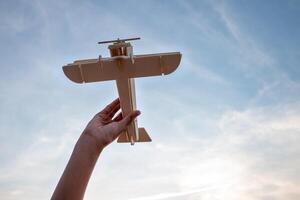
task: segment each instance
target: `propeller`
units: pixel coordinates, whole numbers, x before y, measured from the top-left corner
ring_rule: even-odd
[[[113,43],[119,43],[127,41],[137,40],[142,39],[140,37],[136,37],[136,38],[121,39],[118,38],[117,40],[111,40],[98,42],[98,44]]]

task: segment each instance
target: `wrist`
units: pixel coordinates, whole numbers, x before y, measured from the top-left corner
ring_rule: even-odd
[[[94,136],[85,132],[83,132],[79,138],[76,144],[76,147],[74,148],[78,148],[81,151],[86,152],[88,154],[96,156],[100,156],[99,155],[102,151],[104,147],[100,144],[98,143],[96,138],[94,138]]]

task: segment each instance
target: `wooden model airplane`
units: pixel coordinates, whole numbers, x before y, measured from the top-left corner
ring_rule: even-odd
[[[129,39],[118,39],[116,40],[99,42],[98,44],[111,43],[108,47],[110,51],[111,57],[107,58],[102,58],[101,55],[97,59],[77,60],[70,64],[63,66],[63,70],[66,76],[72,81],[78,83],[85,83],[112,80],[116,80],[121,107],[122,115],[125,116],[134,110],[136,110],[136,102],[134,78],[169,74],[176,70],[181,60],[181,53],[179,52],[161,53],[157,54],[137,55],[133,55],[133,48],[130,43],[125,41],[136,40],[141,38],[131,38]],[[135,119],[119,137],[117,141],[121,143],[128,142],[132,145],[136,142],[150,142],[151,139],[144,128],[138,128],[137,121]]]

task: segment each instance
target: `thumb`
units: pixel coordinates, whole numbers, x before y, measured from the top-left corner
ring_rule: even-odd
[[[137,110],[132,112],[124,118],[118,122],[116,123],[118,123],[117,127],[118,131],[116,132],[121,132],[125,130],[128,125],[139,115],[141,114],[141,112]]]

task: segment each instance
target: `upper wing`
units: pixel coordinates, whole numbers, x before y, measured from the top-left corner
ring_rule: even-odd
[[[77,83],[90,82],[104,81],[109,80],[115,80],[119,78],[130,78],[151,76],[155,76],[164,74],[166,75],[171,73],[176,70],[180,62],[181,58],[180,52],[170,52],[172,53],[153,54],[141,55],[133,56],[134,63],[130,57],[114,58],[107,58],[97,59],[83,60],[75,61],[74,63],[63,66],[63,70],[66,76],[71,80]]]

